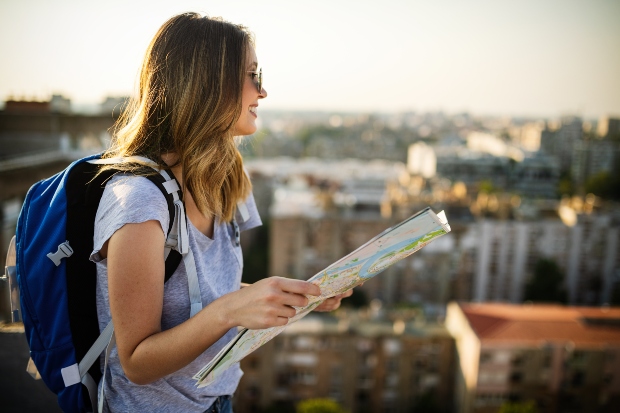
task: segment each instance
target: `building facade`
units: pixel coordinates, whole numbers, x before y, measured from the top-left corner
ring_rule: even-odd
[[[575,226],[568,226],[558,219],[545,219],[538,221],[511,221],[483,220],[470,224],[456,245],[459,255],[459,261],[456,265],[455,276],[461,278],[455,287],[454,298],[479,302],[490,301],[506,301],[514,303],[523,302],[526,282],[533,276],[536,263],[541,259],[551,259],[559,266],[564,275],[564,286],[569,304],[595,305],[609,303],[620,282],[620,223],[617,216],[610,214],[581,214]]]
[[[279,335],[242,360],[241,364],[244,374],[235,397],[235,411],[242,413],[267,411],[294,412],[294,405],[301,400],[316,398],[330,398],[337,402],[349,412],[388,413],[411,412],[415,407],[434,406],[436,412],[449,412],[452,402],[454,345],[452,340],[442,326],[416,326],[399,321],[395,322],[341,319],[337,321],[309,316],[292,325]]]
[[[451,303],[447,310],[446,327],[454,337],[457,351],[455,397],[455,411],[461,413],[495,413],[504,402],[534,401],[542,413],[615,412],[620,410],[620,308],[567,307],[543,305],[477,304]]]

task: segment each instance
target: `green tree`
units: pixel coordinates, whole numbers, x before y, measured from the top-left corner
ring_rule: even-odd
[[[566,303],[567,299],[566,292],[563,286],[564,275],[558,265],[553,260],[547,259],[541,259],[535,264],[534,274],[528,282],[525,287],[524,301],[543,302],[553,302]]]
[[[497,190],[496,189],[493,184],[491,180],[484,180],[479,182],[479,192],[483,192],[488,194],[493,193]]]
[[[602,172],[589,178],[585,184],[585,188],[586,192],[594,194],[602,198],[612,200],[620,200],[620,177],[618,173]]]
[[[567,195],[570,196],[574,195],[575,191],[575,188],[572,180],[569,175],[567,178],[566,176],[560,178],[557,191],[559,196]]]
[[[525,402],[507,402],[502,405],[497,413],[538,413],[538,410],[534,401],[527,401]]]
[[[334,401],[330,399],[325,399],[317,398],[315,399],[310,399],[302,401],[298,403],[296,409],[296,413],[347,413],[339,404]]]

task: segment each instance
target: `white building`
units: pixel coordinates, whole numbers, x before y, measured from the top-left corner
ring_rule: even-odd
[[[474,258],[471,299],[476,302],[493,301],[505,301],[517,303],[522,302],[525,285],[533,273],[534,267],[539,258],[548,258],[554,260],[564,272],[566,290],[569,304],[603,304],[609,302],[614,286],[620,282],[620,242],[618,221],[613,222],[611,216],[582,215],[575,226],[570,227],[558,220],[546,220],[529,222],[485,220],[471,225],[464,238],[469,241],[462,246],[465,252],[469,249]]]

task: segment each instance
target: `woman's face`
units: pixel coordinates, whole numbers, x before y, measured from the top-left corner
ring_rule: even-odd
[[[234,136],[252,135],[257,129],[256,122],[257,116],[258,100],[267,97],[267,92],[264,88],[259,92],[257,86],[257,75],[258,65],[255,51],[252,46],[249,46],[248,58],[246,65],[246,73],[242,95],[242,108],[241,113],[235,125]]]

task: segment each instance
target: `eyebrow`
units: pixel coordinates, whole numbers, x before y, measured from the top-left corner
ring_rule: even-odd
[[[258,63],[254,61],[255,62],[253,62],[248,66],[251,68],[256,68],[258,67]]]

